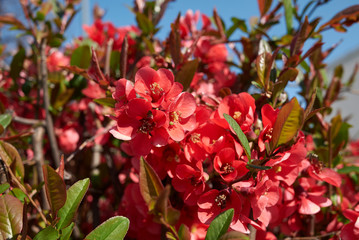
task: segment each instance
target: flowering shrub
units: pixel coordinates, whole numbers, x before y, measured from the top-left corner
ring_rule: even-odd
[[[76,12],[76,1],[32,2],[31,7],[20,1],[29,24],[25,24],[11,16],[1,16],[0,21],[33,37],[28,46],[20,47],[12,59],[9,70],[0,68],[0,143],[1,173],[0,233],[3,238],[64,239],[130,239],[280,239],[285,237],[291,239],[325,238],[336,239],[359,239],[358,142],[348,140],[349,125],[339,114],[329,119],[332,103],[337,100],[343,87],[350,87],[354,80],[343,83],[341,65],[336,68],[332,81],[326,81],[324,60],[333,49],[323,50],[322,32],[328,29],[343,30],[358,20],[358,5],[340,12],[327,23],[319,24],[319,19],[310,20],[305,16],[308,9],[314,10],[325,2],[301,7],[289,1],[276,2],[258,0],[260,18],[250,29],[242,19],[232,18],[232,25],[226,28],[215,9],[212,19],[204,14],[190,11],[174,20],[168,37],[163,41],[156,38],[157,27],[170,1],[136,1],[133,10],[138,26],[116,27],[112,22],[103,22],[100,10],[96,8],[94,25],[84,27],[88,36],[75,39],[62,50],[63,34]],[[280,19],[280,9],[285,11],[287,32],[283,37],[271,38],[268,32]],[[288,82],[300,82],[302,101],[286,96]],[[241,39],[233,40],[234,36],[240,33]],[[233,53],[239,60],[230,59]],[[30,55],[24,50],[30,46]],[[312,39],[320,39],[311,45]],[[56,167],[56,171],[45,162]]]

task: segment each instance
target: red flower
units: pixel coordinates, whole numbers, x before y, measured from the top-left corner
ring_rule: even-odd
[[[258,146],[260,151],[263,152],[265,149],[265,142],[270,142],[272,138],[272,135],[273,127],[275,123],[277,116],[279,112],[279,109],[274,110],[271,105],[267,104],[266,104],[262,107],[261,111],[262,117],[263,129],[260,134],[258,140]]]
[[[128,80],[124,78],[120,78],[116,83],[116,89],[114,93],[112,95],[113,99],[117,100],[116,101],[116,105],[115,108],[116,110],[121,108],[123,106],[128,103],[128,101],[134,98],[136,98],[136,93],[134,90],[133,83]]]
[[[150,151],[152,146],[165,146],[168,142],[168,135],[165,129],[166,119],[165,113],[159,110],[153,110],[150,103],[143,99],[136,98],[129,101],[127,110],[121,112],[117,118],[117,126],[110,131],[114,137],[123,140],[131,140],[130,145],[136,155],[147,155]]]
[[[204,191],[206,186],[205,182],[208,178],[208,174],[203,172],[202,162],[196,162],[196,166],[194,169],[191,165],[183,164],[178,165],[176,169],[176,173],[172,181],[173,187],[179,192],[184,192],[183,200],[186,204],[191,205],[195,205],[198,198],[200,194]]]
[[[249,94],[244,92],[237,95],[235,94],[226,96],[219,105],[217,110],[212,117],[212,121],[218,125],[224,128],[229,128],[228,122],[224,119],[223,115],[224,113],[228,114],[235,119],[241,128],[243,132],[248,132],[250,129],[254,121],[254,115],[256,107],[254,98]]]
[[[311,215],[311,214],[315,214],[319,212],[321,207],[327,207],[331,205],[332,203],[330,199],[323,197],[324,193],[326,192],[326,188],[323,186],[319,186],[315,185],[315,181],[314,179],[306,178],[300,178],[299,181],[300,185],[296,188],[296,194],[299,198],[298,202],[299,206],[298,210],[300,214]]]
[[[311,165],[309,166],[307,170],[310,176],[315,179],[320,181],[324,181],[328,183],[334,185],[332,186],[340,187],[342,179],[341,178],[339,174],[333,170],[329,168],[323,168],[322,163],[317,160],[318,159],[312,158],[311,161]]]
[[[341,229],[340,237],[344,240],[346,240],[359,239],[359,212],[353,210],[347,209],[343,211],[343,215],[348,219],[351,221],[351,222],[343,226],[342,231]]]
[[[245,175],[248,171],[246,167],[246,163],[242,161],[238,160],[235,160],[235,151],[231,148],[224,148],[215,156],[214,161],[214,168],[226,182],[230,182]]]
[[[146,67],[139,69],[135,76],[135,85],[134,87],[137,94],[151,102],[153,107],[159,107],[163,102],[165,100],[172,98],[176,96],[181,92],[183,88],[181,84],[174,82],[174,77],[171,71],[166,69],[162,68],[157,71],[149,67]]]
[[[180,141],[184,139],[185,135],[185,131],[193,131],[196,126],[196,120],[195,115],[193,115],[196,110],[196,103],[194,98],[191,94],[187,92],[183,92],[171,103],[167,109],[168,115],[168,126],[167,131],[170,137],[175,141]]]

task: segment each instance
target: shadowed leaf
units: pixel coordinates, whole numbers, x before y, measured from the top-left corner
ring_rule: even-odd
[[[52,168],[48,165],[44,165],[43,168],[44,179],[45,183],[46,194],[53,216],[54,219],[57,214],[57,213],[64,205],[66,201],[66,187],[64,182],[60,175]]]
[[[116,103],[115,99],[111,98],[107,97],[109,98],[102,98],[94,99],[93,101],[101,105],[106,106],[113,108],[115,107],[115,103]]]
[[[176,75],[176,81],[182,84],[183,86],[183,90],[187,90],[189,88],[197,69],[199,64],[198,59],[194,59],[196,60],[189,61],[184,64],[181,69]]]
[[[91,51],[89,46],[88,45],[84,45],[79,47],[74,50],[71,56],[70,65],[72,66],[76,66],[83,69],[87,69],[90,65],[91,57]]]
[[[150,203],[154,200],[156,200],[164,188],[160,180],[160,179],[156,173],[143,157],[141,157],[140,160],[140,188],[141,194],[148,206],[150,206]]]
[[[49,226],[39,232],[34,238],[33,240],[45,240],[43,239],[50,240],[57,240],[59,238],[59,234],[57,230],[52,226]]]
[[[12,145],[6,142],[0,140],[0,156],[6,163],[14,172],[17,177],[23,178],[24,176],[24,167],[21,156],[19,154],[16,148]]]

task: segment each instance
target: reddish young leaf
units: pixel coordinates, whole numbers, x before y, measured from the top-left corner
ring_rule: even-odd
[[[64,160],[64,156],[62,153],[60,161],[60,165],[56,171],[60,176],[63,180],[64,178],[64,171],[65,165]]]
[[[170,53],[173,60],[176,66],[182,62],[181,43],[181,39],[179,31],[179,25],[180,15],[179,13],[175,22],[171,24],[171,30],[169,39],[169,43]]]
[[[359,20],[358,15],[359,17],[359,5],[353,5],[343,10],[338,13],[330,20],[319,28],[318,32],[322,31],[325,27],[332,25],[336,26],[335,24],[341,23],[340,22],[341,20],[345,18],[350,19],[352,19],[351,20],[355,18],[357,22]]]
[[[261,16],[264,16],[265,14],[269,9],[272,3],[272,0],[257,0],[259,9]]]
[[[10,15],[6,15],[4,16],[0,16],[0,23],[8,24],[13,25],[18,29],[20,30],[24,30],[27,28],[15,17]]]
[[[87,72],[90,77],[96,82],[100,84],[102,86],[108,86],[109,84],[109,83],[102,72],[102,71],[100,68],[98,60],[96,53],[92,47],[92,54],[91,63],[90,67]]]
[[[271,146],[272,151],[278,146],[286,143],[293,139],[293,138],[297,133],[302,123],[303,117],[303,110],[299,104],[296,98],[293,98],[290,102],[284,105],[281,109],[277,117],[275,124],[274,124],[272,137]]]
[[[24,167],[21,156],[19,154],[16,148],[12,145],[6,142],[4,142],[0,140],[0,158],[7,163],[5,164],[9,166],[15,174],[17,176],[21,178],[25,177],[24,176]]]
[[[182,84],[183,86],[183,90],[187,90],[189,87],[197,70],[199,62],[198,63],[198,59],[194,59],[196,60],[189,61],[184,64],[181,69],[176,75],[176,82],[178,82]]]
[[[156,172],[154,170],[147,162],[142,156],[140,159],[140,188],[141,194],[145,201],[149,207],[149,208],[153,208],[149,205],[154,202],[153,201],[157,199],[164,188],[160,179]]]
[[[48,165],[44,165],[43,168],[44,179],[45,183],[46,194],[53,216],[52,216],[55,220],[58,210],[63,207],[66,201],[67,196],[65,183],[64,182],[60,175],[56,173],[56,171]]]
[[[3,239],[11,239],[16,235],[20,233],[23,226],[23,206],[20,200],[10,195],[2,195],[4,196],[0,196],[0,237]]]

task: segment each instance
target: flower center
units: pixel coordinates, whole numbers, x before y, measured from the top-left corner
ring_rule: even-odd
[[[233,115],[233,118],[237,120],[238,119],[240,118],[242,114],[241,113],[240,111],[235,111]]]
[[[267,138],[270,142],[271,138],[272,140],[273,128],[269,128],[271,129],[268,129],[267,133],[265,134],[266,140]]]
[[[228,163],[224,164],[221,168],[221,172],[222,171],[224,172],[224,176],[226,174],[228,174],[234,171],[234,169],[232,165]]]
[[[141,125],[138,129],[138,131],[145,134],[149,134],[152,131],[156,124],[153,120],[153,116],[151,111],[149,111],[146,118],[140,119]]]
[[[193,133],[192,135],[191,133],[190,139],[193,143],[197,143],[200,142],[200,136],[202,136],[198,133]]]
[[[170,120],[169,124],[172,125],[173,125],[179,121],[180,119],[181,112],[177,111],[173,111],[175,112],[171,112],[169,115]]]
[[[215,201],[220,208],[221,206],[221,209],[224,209],[226,205],[226,200],[227,196],[224,194],[219,194],[215,199]]]
[[[161,88],[159,84],[155,82],[150,85],[150,89],[153,95],[162,95],[163,91],[164,91],[163,88]]]

